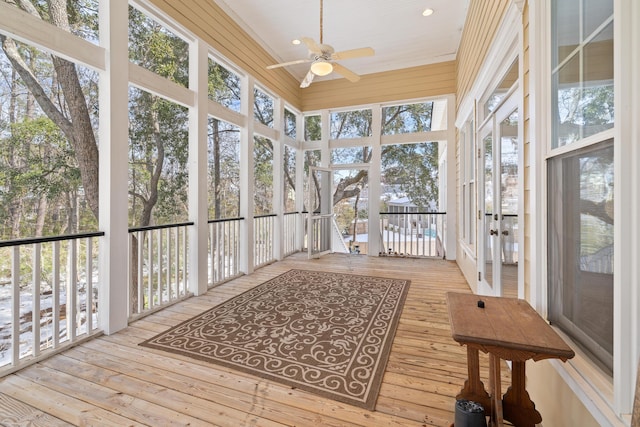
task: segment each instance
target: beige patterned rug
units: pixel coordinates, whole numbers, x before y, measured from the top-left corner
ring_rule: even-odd
[[[306,270],[291,270],[272,279],[146,341],[140,345],[184,355],[239,370],[340,401],[369,409],[374,407],[399,319],[410,282],[406,280]]]

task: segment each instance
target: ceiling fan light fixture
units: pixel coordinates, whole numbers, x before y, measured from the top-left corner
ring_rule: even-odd
[[[322,60],[318,60],[320,61],[315,61],[311,66],[310,68],[313,73],[318,76],[325,76],[329,74],[333,71],[333,65],[329,62]]]

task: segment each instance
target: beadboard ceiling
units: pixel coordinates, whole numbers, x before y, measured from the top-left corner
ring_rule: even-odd
[[[372,47],[376,56],[339,61],[343,65],[361,75],[436,63],[455,59],[461,36],[469,0],[324,0],[323,30],[324,43],[333,46],[336,52],[363,47]],[[277,63],[307,58],[308,52],[304,44],[293,45],[292,40],[308,36],[319,42],[320,34],[320,0],[213,0],[275,58]],[[285,68],[298,80],[303,79],[309,68],[309,64],[299,64]],[[421,12],[430,7],[435,12],[430,16],[423,16]],[[334,74],[319,79],[337,78]]]

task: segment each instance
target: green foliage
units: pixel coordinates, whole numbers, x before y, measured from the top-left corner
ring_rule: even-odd
[[[3,225],[0,237],[4,240],[25,236],[34,236],[39,234],[36,229],[36,225],[38,206],[44,202],[48,206],[41,235],[55,235],[75,231],[66,229],[69,225],[66,216],[70,209],[77,209],[70,205],[70,195],[77,194],[81,184],[80,174],[73,149],[58,127],[49,118],[40,117],[33,119],[26,119],[10,126],[9,137],[0,139],[0,180],[5,183],[0,192],[0,220]],[[78,220],[78,229],[83,230],[96,229],[95,219],[89,212],[81,210]],[[14,221],[20,217],[19,235],[13,235]],[[18,218],[15,209],[19,207],[22,214]]]
[[[416,132],[425,132],[431,130],[431,123],[433,107],[433,102],[426,102],[428,103],[401,105],[397,106],[384,107],[382,112],[383,120],[383,134],[387,135]]]
[[[257,136],[253,138],[255,143],[254,148],[254,195],[255,206],[254,211],[256,215],[267,214],[272,213],[273,209],[273,147],[271,141],[266,138]]]
[[[208,94],[209,98],[234,111],[240,112],[240,98],[241,94],[240,79],[238,76],[216,62],[209,58],[208,65]]]
[[[330,132],[330,138],[334,139],[362,137],[371,136],[371,131],[372,113],[370,109],[365,110],[360,110],[332,113],[331,115]]]
[[[255,87],[254,92],[254,116],[257,121],[267,126],[273,127],[274,102],[272,98],[268,95],[262,91]]]
[[[430,143],[387,145],[383,147],[382,156],[382,167],[385,184],[396,186],[421,210],[428,210],[430,202],[438,202],[438,143]]]
[[[239,217],[240,193],[239,183],[240,175],[239,155],[240,151],[240,129],[228,123],[209,118],[208,158],[209,218],[213,219]]]
[[[304,125],[305,141],[317,141],[321,140],[321,115],[311,115],[309,116],[305,116],[304,121]]]
[[[130,5],[129,10],[129,57],[131,61],[145,68],[184,86],[188,86],[188,56],[189,52],[188,45],[184,40],[172,33],[160,24],[152,20]]]
[[[184,221],[187,217],[187,195],[188,173],[187,169],[188,151],[188,109],[146,92],[135,89],[130,89],[130,125],[129,129],[130,147],[129,189],[130,195],[130,226],[144,226],[149,224],[144,210],[152,210],[152,215],[149,219],[156,224]],[[159,179],[156,185],[154,179],[154,174],[159,174]]]

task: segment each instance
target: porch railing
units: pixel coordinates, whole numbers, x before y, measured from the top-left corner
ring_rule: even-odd
[[[446,229],[446,213],[438,212],[380,212],[380,225],[382,245],[382,250],[380,255],[397,256],[438,257],[443,258],[445,254],[444,238]]]
[[[294,253],[298,251],[298,247],[297,243],[298,239],[298,220],[301,219],[301,214],[298,212],[289,212],[284,214],[283,219],[283,248],[285,257]]]
[[[209,286],[215,286],[241,274],[239,265],[240,255],[240,226],[244,218],[228,218],[226,219],[216,219],[208,221],[209,227],[209,246],[208,251],[209,259],[208,263],[209,271]]]
[[[276,214],[268,214],[262,215],[254,216],[254,240],[255,244],[254,251],[254,267],[260,267],[276,260],[274,248],[274,238]]]
[[[134,228],[129,229],[129,302],[130,318],[137,318],[180,300],[188,296],[188,243],[187,234],[188,228],[193,222]]]
[[[104,235],[103,231],[62,236],[13,240],[0,242],[0,376],[4,375],[36,362],[81,340],[99,333],[97,316],[98,294],[95,284],[98,283],[97,264],[99,248],[94,239]]]

